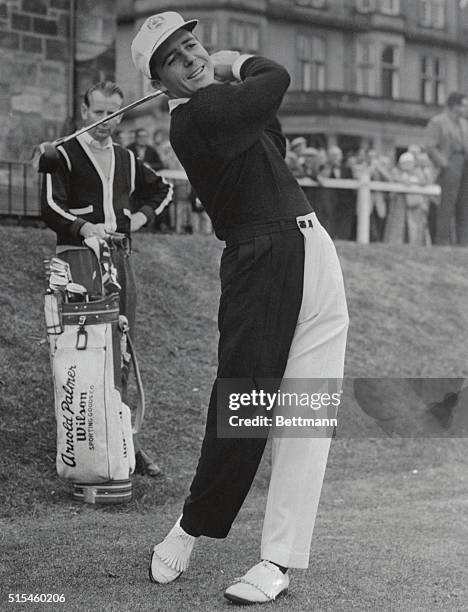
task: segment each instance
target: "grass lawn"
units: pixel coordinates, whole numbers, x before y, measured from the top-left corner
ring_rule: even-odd
[[[21,609],[82,610],[220,610],[232,607],[222,599],[223,589],[257,560],[268,471],[268,452],[259,471],[256,482],[226,542],[205,539],[196,547],[191,568],[179,581],[165,588],[149,584],[146,566],[151,546],[162,537],[177,516],[193,472],[203,432],[205,408],[216,366],[216,316],[220,243],[209,237],[139,235],[135,240],[134,264],[140,285],[139,320],[136,341],[148,405],[143,441],[165,472],[157,479],[134,477],[134,500],[122,507],[95,507],[71,502],[69,485],[58,480],[54,471],[55,429],[50,369],[42,314],[43,258],[51,254],[54,242],[50,231],[0,226],[3,265],[0,271],[0,361],[1,441],[0,490],[1,526],[0,610],[13,608],[7,602],[7,593],[65,593],[67,604],[14,604]],[[311,568],[293,573],[290,593],[274,605],[275,610],[365,611],[467,611],[468,518],[467,441],[455,427],[442,428],[427,416],[427,401],[400,379],[426,377],[468,377],[468,264],[468,249],[430,249],[338,243],[344,273],[351,319],[345,376],[371,379],[372,396],[383,399],[370,409],[353,392],[352,383],[342,405],[338,438],[333,442],[313,544]],[[391,417],[393,432],[406,437],[387,436],[380,425]]]

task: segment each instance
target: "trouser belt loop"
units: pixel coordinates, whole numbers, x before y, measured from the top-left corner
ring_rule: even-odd
[[[313,222],[311,218],[297,218],[297,226],[301,229],[312,228],[314,227]]]

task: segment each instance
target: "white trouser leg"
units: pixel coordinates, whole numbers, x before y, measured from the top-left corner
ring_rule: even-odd
[[[299,219],[313,219],[313,228],[301,228],[305,241],[304,288],[300,314],[290,350],[284,378],[331,379],[342,379],[347,331],[349,323],[341,269],[333,242],[313,214]],[[261,557],[287,567],[307,568],[309,560],[310,548],[331,439],[323,437],[313,438],[275,437],[272,441],[272,469],[262,537]]]

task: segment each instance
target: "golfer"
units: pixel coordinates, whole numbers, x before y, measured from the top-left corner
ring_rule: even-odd
[[[221,438],[217,436],[217,389],[222,379],[293,378],[342,378],[348,319],[342,275],[335,248],[284,161],[285,143],[276,114],[291,80],[285,68],[267,59],[224,50],[210,56],[192,33],[198,21],[185,21],[178,13],[166,12],[147,18],[131,45],[134,64],[158,88],[167,91],[171,116],[170,141],[213,224],[216,236],[227,243],[220,262],[221,292],[219,311],[219,365],[209,404],[205,434],[198,465],[181,516],[164,540],[153,548],[149,577],[160,584],[172,582],[187,568],[194,543],[199,536],[225,538],[251,486],[266,443],[266,438]],[[284,436],[273,439],[272,471],[263,529],[260,561],[224,592],[227,599],[242,604],[270,602],[289,587],[288,568],[308,567],[310,547],[331,438],[295,438]]]

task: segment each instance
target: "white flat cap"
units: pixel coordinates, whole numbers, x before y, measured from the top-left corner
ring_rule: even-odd
[[[178,12],[167,11],[159,14],[153,15],[146,19],[139,31],[133,40],[131,47],[132,59],[135,67],[145,75],[148,79],[152,78],[150,70],[150,62],[151,58],[157,49],[176,31],[183,28],[189,31],[193,30],[199,21],[195,19],[186,21]]]

